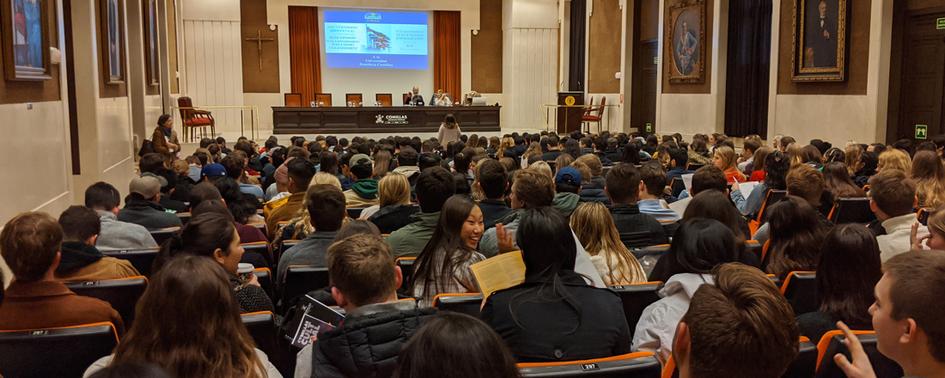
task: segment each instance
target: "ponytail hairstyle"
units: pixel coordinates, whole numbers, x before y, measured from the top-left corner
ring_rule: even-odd
[[[179,235],[175,234],[163,243],[152,267],[152,273],[156,273],[175,256],[184,255],[194,255],[212,258],[215,250],[220,249],[225,255],[229,253],[229,247],[235,236],[235,227],[231,219],[214,212],[206,212],[193,217],[181,231]]]

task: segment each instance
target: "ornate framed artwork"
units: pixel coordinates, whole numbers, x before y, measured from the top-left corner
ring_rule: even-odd
[[[155,86],[159,85],[160,77],[160,68],[158,54],[158,14],[158,0],[146,0],[146,6],[144,10],[145,46],[145,54],[147,74],[146,75],[147,85],[151,86]]]
[[[4,75],[7,80],[45,80],[51,78],[49,73],[50,67],[49,29],[48,25],[49,15],[48,0],[0,0],[0,38],[2,38],[2,55],[4,66]]]
[[[674,83],[705,83],[705,62],[707,51],[705,40],[706,30],[706,5],[705,0],[683,0],[675,3],[670,6],[664,29],[665,34],[666,46],[669,50],[669,60],[666,65],[669,71],[669,82]]]
[[[101,17],[102,25],[101,32],[103,61],[105,70],[104,74],[106,79],[106,84],[120,84],[125,82],[125,70],[124,63],[125,52],[123,26],[123,12],[121,0],[101,0]]]
[[[792,53],[793,81],[802,82],[821,81],[836,82],[845,80],[846,62],[848,6],[847,0],[794,0],[793,19],[793,34]]]

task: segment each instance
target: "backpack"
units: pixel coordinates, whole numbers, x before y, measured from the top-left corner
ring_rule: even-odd
[[[149,153],[154,153],[153,143],[151,140],[145,139],[143,142],[138,154],[139,157],[143,157],[145,155]]]

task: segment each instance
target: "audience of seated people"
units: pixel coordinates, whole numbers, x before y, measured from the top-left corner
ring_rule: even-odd
[[[85,191],[85,207],[72,206],[57,221],[41,213],[24,213],[8,222],[0,235],[0,251],[14,278],[0,301],[0,330],[32,329],[109,321],[123,334],[123,322],[108,303],[76,295],[61,283],[123,278],[139,274],[130,263],[101,253],[157,247],[149,231],[186,224],[161,247],[135,321],[112,356],[100,360],[87,371],[101,375],[129,364],[147,364],[175,376],[281,376],[239,324],[239,312],[273,311],[273,303],[255,275],[237,275],[239,262],[273,268],[277,286],[291,264],[328,267],[330,283],[319,298],[341,306],[348,318],[337,329],[322,333],[296,356],[296,376],[421,376],[456,369],[456,376],[519,376],[514,362],[583,360],[649,349],[664,361],[673,356],[680,376],[780,376],[795,356],[799,333],[815,343],[829,330],[875,329],[880,352],[901,365],[909,376],[930,376],[944,367],[941,322],[933,306],[944,267],[945,227],[942,138],[915,145],[908,141],[836,148],[817,138],[804,146],[789,136],[777,136],[769,147],[757,136],[748,136],[740,143],[721,134],[695,135],[688,144],[679,135],[575,134],[511,134],[499,139],[463,135],[443,146],[435,139],[392,137],[379,140],[293,137],[288,148],[272,136],[262,149],[242,137],[229,151],[222,141],[207,140],[186,160],[172,161],[159,154],[143,155],[122,209],[119,191],[107,183],[95,183]],[[519,249],[525,265],[525,281],[511,288],[486,294],[479,320],[428,309],[437,294],[478,293],[480,286],[469,268],[473,263]],[[762,271],[780,279],[797,270],[816,271],[816,311],[796,315]],[[601,287],[644,282],[648,280],[665,282],[636,324],[627,324],[620,298]],[[827,219],[837,199],[868,196],[877,221],[870,224],[835,224]],[[847,335],[854,362],[828,355],[851,377],[872,376],[853,334]],[[269,241],[274,254],[245,254],[239,243]],[[409,282],[393,259],[399,256],[416,257]],[[691,173],[691,185],[676,198],[667,186]],[[636,249],[670,242],[667,253],[651,247],[638,262]],[[787,189],[787,198],[765,204],[769,191]],[[767,352],[749,361],[737,358],[761,349]],[[738,183],[758,182],[750,192],[741,193]],[[284,240],[300,240],[280,254]],[[360,222],[349,218],[352,209],[361,210]],[[225,355],[211,365],[205,356]],[[416,300],[397,299],[399,291]],[[201,338],[188,344],[184,334]],[[266,233],[252,225],[265,222]],[[160,319],[169,307],[178,311]]]

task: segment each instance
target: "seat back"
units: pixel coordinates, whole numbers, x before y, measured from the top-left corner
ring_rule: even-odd
[[[410,92],[406,93],[403,93],[402,96],[403,105],[408,105],[410,102],[412,98],[412,93],[408,93]]]
[[[854,198],[840,198],[836,200],[835,205],[827,218],[836,224],[851,223],[858,223],[865,224],[871,222],[876,219],[875,214],[871,211],[869,203],[870,201],[868,197],[858,197]]]
[[[259,242],[247,243],[242,243],[241,245],[246,253],[253,253],[258,254],[264,257],[269,266],[273,266],[273,258],[271,253],[269,247],[268,243],[263,241]]]
[[[392,94],[390,93],[377,93],[375,96],[375,101],[381,106],[388,107],[392,106]]]
[[[659,280],[650,282],[610,286],[610,289],[616,292],[620,297],[623,304],[623,308],[627,323],[631,328],[631,333],[638,322],[645,308],[651,304],[659,300],[658,291],[662,284]]]
[[[787,196],[787,190],[777,190],[771,189],[766,193],[765,198],[759,210],[756,220],[761,224],[766,220],[764,216],[766,209],[775,203],[783,199]]]
[[[71,283],[65,285],[78,295],[96,298],[108,302],[121,316],[126,329],[130,328],[134,321],[136,305],[143,294],[147,287],[148,281],[144,276],[137,276],[120,279]]]
[[[129,261],[135,268],[138,272],[147,277],[150,276],[153,263],[159,251],[159,248],[149,248],[151,249],[102,251],[104,255]]]
[[[178,212],[176,214],[181,221],[182,225],[186,225],[192,217],[192,214],[189,212]]]
[[[329,93],[316,93],[314,97],[315,98],[316,106],[323,107],[332,107],[332,95]]]
[[[283,240],[279,245],[277,253],[273,256],[274,260],[272,266],[278,266],[279,258],[280,260],[281,255],[285,253],[285,251],[301,242],[301,240],[291,239],[289,240]]]
[[[521,363],[517,364],[522,377],[612,377],[635,378],[659,378],[661,373],[661,365],[652,352],[635,352],[622,355],[598,359],[539,363]]]
[[[177,101],[182,121],[182,123],[187,121],[192,118],[193,110],[193,103],[191,98],[187,96],[178,97]]]
[[[641,248],[652,246],[652,234],[648,231],[640,231],[636,232],[621,232],[619,236],[620,236],[621,241],[628,249]]]
[[[824,334],[817,346],[818,351],[816,375],[817,378],[842,378],[846,376],[832,358],[837,352],[843,354],[848,360],[851,359],[849,350],[842,342],[844,338],[841,330],[834,330]],[[874,331],[854,331],[871,363],[876,377],[900,377],[904,375],[902,368],[895,362],[880,353],[877,348],[877,339]]]
[[[91,364],[100,358],[111,354],[118,342],[117,331],[111,322],[101,322],[67,327],[12,331],[0,330],[0,374],[6,377],[30,378],[35,377],[80,377]]]
[[[594,100],[594,96],[590,96],[585,106],[583,116],[585,116],[590,115],[590,114],[593,110]]]
[[[284,107],[302,107],[302,95],[299,93],[284,93]]]
[[[253,272],[257,279],[260,285],[260,287],[264,289],[270,298],[274,298],[274,288],[271,270],[268,268],[255,268]]]
[[[784,378],[808,378],[814,376],[816,369],[817,358],[818,352],[816,344],[815,344],[805,337],[801,337],[799,345],[799,352],[788,368],[784,375],[781,376]]]
[[[400,267],[402,274],[402,282],[401,289],[405,290],[411,286],[412,282],[412,277],[414,269],[414,264],[416,260],[416,257],[397,257],[396,262],[397,266]]]
[[[792,271],[786,277],[781,287],[781,291],[791,305],[796,315],[816,311],[818,306],[816,279],[816,272],[812,271]]]
[[[606,100],[607,100],[606,96],[601,96],[601,100],[599,105],[597,106],[596,111],[596,115],[600,120],[604,112],[606,105]]]
[[[244,313],[240,315],[242,322],[249,332],[255,342],[257,347],[269,356],[275,355],[278,351],[278,328],[275,323],[275,319],[273,313],[269,311],[262,311],[260,312]]]
[[[363,102],[363,95],[360,93],[347,93],[345,97],[346,97],[346,106],[361,107]]]
[[[300,265],[288,267],[283,283],[281,285],[281,304],[285,305],[295,298],[314,290],[323,288],[329,286],[329,277],[328,268]]]
[[[169,227],[165,228],[153,230],[149,230],[150,234],[158,245],[162,245],[165,241],[169,239],[174,235],[179,233],[182,227]]]
[[[434,297],[432,306],[440,310],[459,312],[467,314],[477,318],[480,316],[480,310],[483,299],[482,295],[478,293],[441,293]]]

